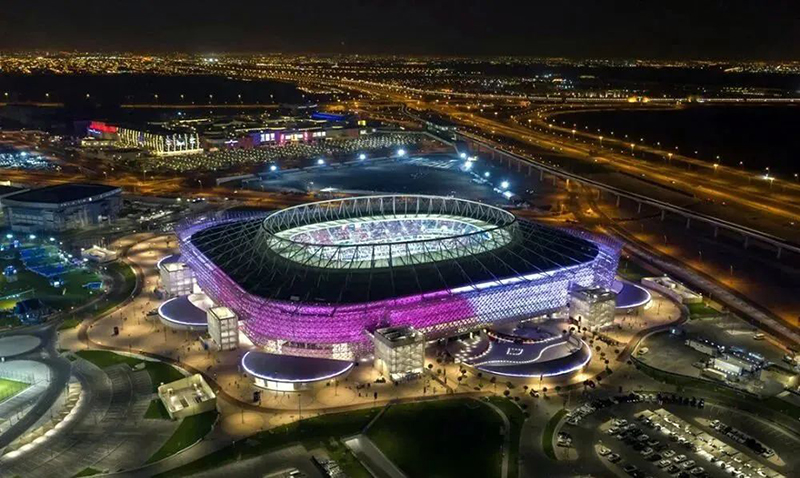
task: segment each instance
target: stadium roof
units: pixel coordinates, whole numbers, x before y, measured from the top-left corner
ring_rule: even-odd
[[[4,201],[13,201],[34,203],[59,204],[82,200],[101,195],[120,189],[114,186],[99,184],[77,183],[79,184],[63,184],[47,186],[41,188],[14,193],[3,198]]]
[[[476,286],[485,283],[554,272],[567,267],[585,264],[595,259],[601,251],[596,244],[566,232],[525,221],[516,221],[511,240],[504,246],[482,252],[449,258],[441,257],[397,267],[334,269],[310,266],[286,258],[267,247],[259,239],[263,218],[226,223],[209,227],[193,234],[191,238],[192,245],[249,293],[270,299],[325,304],[352,304]]]

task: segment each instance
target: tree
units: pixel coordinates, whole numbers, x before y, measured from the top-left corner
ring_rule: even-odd
[[[508,397],[510,395],[510,391],[509,390],[505,390],[503,393],[505,397]]]

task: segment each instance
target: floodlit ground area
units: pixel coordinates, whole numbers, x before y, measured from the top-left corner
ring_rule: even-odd
[[[0,402],[10,398],[28,388],[30,385],[27,383],[19,381],[0,378]]]

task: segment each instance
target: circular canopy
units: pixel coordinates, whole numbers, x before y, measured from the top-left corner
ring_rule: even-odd
[[[263,352],[249,351],[243,357],[241,362],[243,369],[253,376],[269,381],[292,383],[308,383],[331,379],[347,372],[354,366],[353,362],[332,359],[273,354]]]

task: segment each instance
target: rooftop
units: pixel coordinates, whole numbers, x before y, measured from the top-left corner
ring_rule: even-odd
[[[158,312],[161,317],[165,320],[179,325],[183,325],[193,327],[207,327],[207,313],[202,309],[190,301],[189,296],[179,296],[166,301],[159,307]]]
[[[375,336],[392,345],[402,345],[408,343],[412,343],[423,339],[422,334],[412,327],[409,326],[405,327],[388,327],[375,330]]]
[[[246,353],[242,359],[242,366],[249,373],[254,376],[265,380],[281,382],[313,382],[333,378],[348,371],[354,366],[353,362],[340,360],[274,354],[262,352],[251,351]]]
[[[79,184],[63,184],[47,186],[41,188],[14,193],[4,198],[4,201],[34,202],[38,203],[59,204],[82,200],[108,193],[116,190],[121,192],[120,189],[114,186],[99,184],[77,183]]]
[[[596,244],[563,231],[523,221],[510,242],[503,247],[440,261],[411,263],[400,267],[333,269],[306,266],[287,259],[265,247],[261,247],[257,238],[263,220],[255,219],[215,225],[194,233],[190,241],[193,246],[249,293],[271,299],[323,303],[356,303],[410,296],[417,294],[476,287],[502,280],[507,283],[521,277],[528,280],[553,274],[563,268],[585,265],[594,260],[601,252]]]

